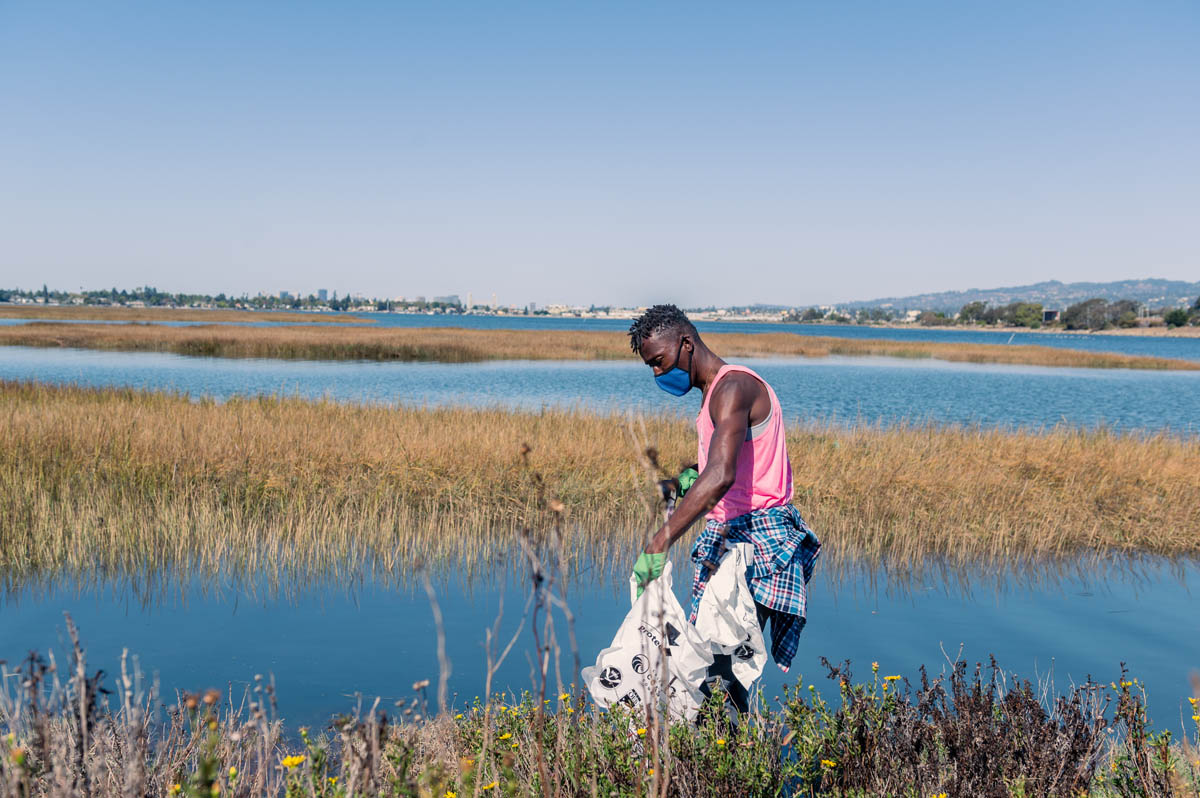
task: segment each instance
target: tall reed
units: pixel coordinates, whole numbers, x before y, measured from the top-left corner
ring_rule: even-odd
[[[203,325],[187,327],[32,323],[0,328],[0,345],[83,348],[109,350],[170,352],[183,355],[324,360],[435,361],[454,363],[504,359],[633,360],[625,334],[619,332],[578,330],[498,330],[455,328],[371,328],[295,326],[256,327]],[[707,333],[702,337],[720,354],[731,357],[782,356],[821,358],[833,355],[858,357],[876,356],[978,363],[1020,364],[1055,367],[1120,368],[1164,370],[1200,370],[1200,362],[1025,345],[821,337],[783,333]]]
[[[406,573],[417,560],[443,560],[486,571],[490,557],[508,550],[515,532],[561,518],[574,557],[604,559],[619,567],[634,554],[655,514],[643,452],[653,446],[667,473],[695,459],[695,434],[686,421],[554,410],[523,412],[483,409],[368,406],[272,397],[234,399],[224,404],[169,394],[1,382],[0,392],[0,516],[4,521],[0,551],[0,584],[12,589],[67,571],[81,576],[164,572],[184,566],[208,573],[222,568],[277,576],[334,574],[369,563],[387,573]],[[795,503],[832,553],[907,561],[930,557],[949,561],[1008,560],[1084,552],[1200,554],[1200,440],[1062,428],[1039,432],[1007,432],[974,428],[809,426],[789,429],[788,440],[796,486]]]

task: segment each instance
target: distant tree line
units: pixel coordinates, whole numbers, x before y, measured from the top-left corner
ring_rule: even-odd
[[[152,286],[139,287],[134,289],[83,290],[74,292],[50,289],[44,284],[41,289],[28,290],[16,289],[0,289],[0,303],[21,300],[60,304],[109,305],[127,305],[134,302],[139,302],[149,307],[185,307],[200,305],[226,309],[282,310],[321,309],[344,311],[368,305],[378,310],[407,310],[414,311],[439,310],[449,312],[460,310],[462,306],[444,302],[426,301],[405,301],[353,299],[348,295],[341,298],[334,292],[332,298],[321,300],[312,294],[307,296],[243,295],[239,297],[222,293],[216,295],[163,292]]]
[[[793,310],[785,314],[783,318],[785,322],[811,323],[818,322],[829,322],[843,324],[857,323],[861,324],[878,323],[892,321],[896,319],[894,311],[881,308],[861,308],[853,316],[840,313],[833,309],[825,310],[815,307],[810,307],[802,311]]]
[[[1059,314],[1047,314],[1042,302],[1017,302],[994,306],[982,301],[966,303],[956,315],[937,310],[925,310],[916,315],[916,323],[925,326],[971,325],[1034,329],[1049,326],[1071,330],[1098,330],[1138,326],[1142,321],[1142,305],[1135,300],[1122,299],[1111,302],[1103,298],[1095,298],[1070,305]],[[821,322],[847,324],[867,324],[894,321],[897,317],[893,310],[882,308],[863,308],[846,313],[810,307],[791,311],[784,316],[785,321],[803,323]],[[1149,314],[1154,319],[1149,323],[1173,327],[1192,325],[1200,326],[1200,297],[1189,307],[1163,308]]]

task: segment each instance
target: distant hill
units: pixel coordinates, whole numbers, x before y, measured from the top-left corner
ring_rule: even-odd
[[[891,297],[845,303],[840,306],[850,309],[884,307],[900,311],[913,310],[958,311],[965,304],[978,301],[997,306],[1017,302],[1037,302],[1050,309],[1063,309],[1072,304],[1097,297],[1109,300],[1132,299],[1152,308],[1194,303],[1200,294],[1200,283],[1160,279],[1140,279],[1102,283],[1084,282],[1066,283],[1054,280],[1023,286],[931,293],[902,297]]]

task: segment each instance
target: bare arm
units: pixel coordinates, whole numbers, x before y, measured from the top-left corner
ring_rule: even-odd
[[[755,383],[750,380],[740,379],[740,374],[731,374],[717,385],[708,406],[716,428],[710,442],[706,467],[697,480],[676,507],[674,513],[652,538],[646,549],[648,553],[664,552],[700,517],[710,511],[732,486],[735,479],[739,451],[745,441],[750,421],[750,412],[756,396]]]

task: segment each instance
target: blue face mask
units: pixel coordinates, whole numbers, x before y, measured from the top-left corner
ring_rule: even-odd
[[[682,340],[678,352],[677,350],[676,366],[669,371],[655,377],[656,384],[663,390],[675,396],[682,396],[688,393],[693,387],[690,374],[691,359],[689,357],[689,370],[682,369],[678,365],[682,350]]]

